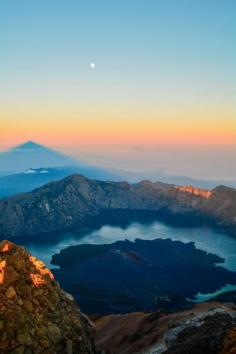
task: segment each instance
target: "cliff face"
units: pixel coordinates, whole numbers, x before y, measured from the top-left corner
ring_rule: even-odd
[[[207,218],[211,218],[216,223],[229,227],[236,227],[236,190],[225,187],[219,187],[211,191],[201,190],[188,187],[178,187],[171,185],[160,183],[154,183],[146,181],[131,185],[125,182],[106,182],[87,179],[79,175],[74,175],[57,182],[53,182],[42,187],[32,192],[18,195],[14,197],[0,201],[0,236],[11,237],[25,235],[31,235],[76,227],[83,225],[99,215],[102,211],[120,209],[163,211],[174,214],[197,216],[203,216]]]
[[[236,314],[234,305],[224,305],[216,303],[201,304],[190,310],[170,314],[160,313],[140,313],[140,312],[124,315],[111,315],[99,318],[95,322],[97,329],[96,339],[109,354],[192,354],[234,354],[236,351]]]
[[[98,353],[94,341],[94,329],[91,323],[79,310],[74,304],[73,299],[70,295],[63,292],[55,280],[52,274],[41,261],[32,256],[22,247],[17,246],[7,241],[0,242],[0,353],[18,354],[31,353],[37,354],[46,353],[51,354]]]

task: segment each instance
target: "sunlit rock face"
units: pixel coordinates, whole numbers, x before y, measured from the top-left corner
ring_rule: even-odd
[[[212,191],[208,190],[205,190],[200,188],[196,188],[190,185],[188,186],[175,186],[176,189],[183,192],[189,193],[193,195],[202,197],[203,198],[207,199],[212,196]]]
[[[93,338],[93,326],[86,316],[82,315],[74,303],[73,298],[61,290],[50,271],[45,267],[44,263],[32,256],[23,248],[7,241],[0,242],[0,353],[14,353],[18,354],[30,353],[67,354],[78,353],[98,353]]]
[[[4,277],[5,271],[6,261],[1,261],[0,264],[0,284],[1,286],[4,282]]]

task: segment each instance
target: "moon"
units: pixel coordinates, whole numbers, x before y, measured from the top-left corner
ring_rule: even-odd
[[[95,67],[95,63],[93,61],[90,65],[90,66],[93,70]]]

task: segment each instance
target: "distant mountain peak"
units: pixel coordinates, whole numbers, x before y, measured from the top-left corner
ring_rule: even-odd
[[[33,141],[29,141],[25,142],[12,148],[11,150],[14,151],[35,151],[48,150],[48,148],[44,146]]]
[[[67,155],[50,147],[42,145],[34,141],[29,140],[10,149],[0,153],[0,175],[11,175],[28,172],[25,174],[47,174],[46,168],[55,169],[48,172],[52,172],[55,179],[55,173],[58,177],[61,173],[61,178],[74,173],[79,172],[93,178],[104,179],[111,179],[115,178],[117,179],[113,173],[105,170],[105,169],[90,165],[73,157]],[[37,170],[41,168],[44,172]],[[63,168],[60,173],[59,168]],[[0,196],[1,194],[1,187],[0,189]]]
[[[0,154],[0,171],[6,171],[11,173],[15,173],[22,172],[31,168],[33,169],[38,168],[45,167],[43,168],[52,167],[78,165],[79,161],[73,158],[55,150],[51,148],[40,144],[34,141],[27,141],[1,153]]]

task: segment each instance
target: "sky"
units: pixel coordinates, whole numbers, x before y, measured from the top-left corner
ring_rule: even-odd
[[[111,161],[118,151],[121,166],[128,152],[152,151],[153,158],[148,167],[152,167],[159,146],[172,147],[172,152],[183,151],[183,146],[189,146],[190,151],[201,151],[198,156],[200,162],[203,148],[216,152],[210,155],[209,162],[217,151],[224,151],[223,158],[230,162],[228,152],[236,152],[236,1],[232,0],[49,0],[0,0],[0,151],[27,140],[32,140],[76,154],[82,151],[88,156],[100,155],[100,161],[106,150]],[[145,162],[145,159],[136,163],[136,169]]]

